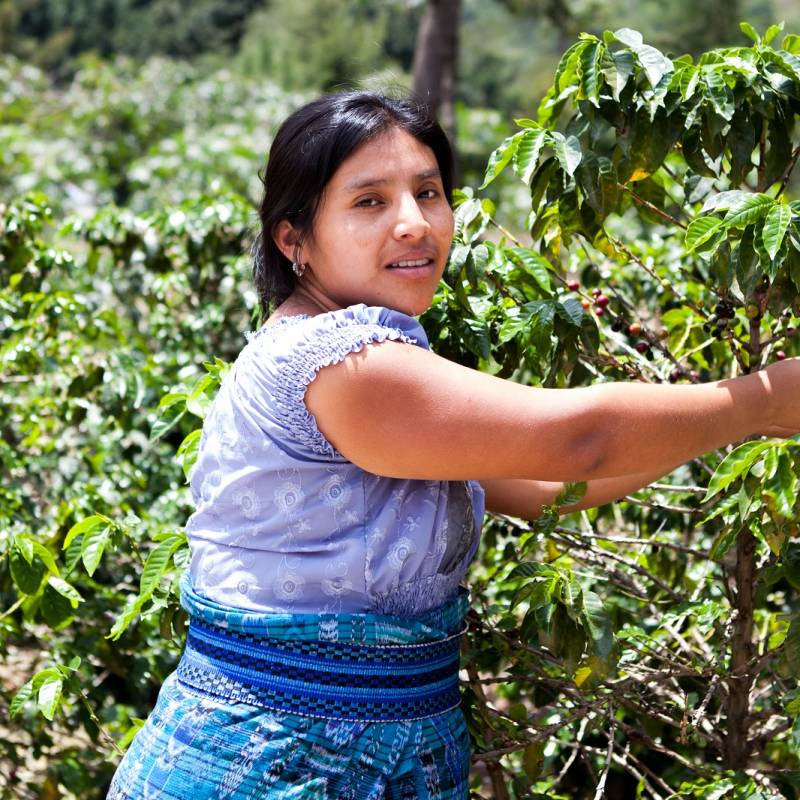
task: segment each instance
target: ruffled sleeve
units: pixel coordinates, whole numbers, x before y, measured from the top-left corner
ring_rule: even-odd
[[[270,435],[296,455],[335,460],[345,460],[319,430],[305,403],[306,390],[320,369],[340,362],[351,353],[359,351],[367,344],[392,340],[428,348],[428,341],[423,329],[417,320],[400,312],[385,308],[358,305],[306,318],[280,327],[272,334],[268,329],[252,338],[247,348],[249,357],[240,364],[237,376],[237,388]]]

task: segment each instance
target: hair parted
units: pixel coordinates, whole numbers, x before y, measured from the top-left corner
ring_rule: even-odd
[[[313,225],[326,186],[340,165],[360,146],[391,129],[403,130],[431,149],[437,161],[446,197],[451,201],[453,176],[453,153],[446,135],[424,104],[408,99],[396,99],[369,91],[351,91],[322,96],[297,110],[284,121],[273,140],[262,179],[264,191],[259,210],[261,230],[253,246],[253,275],[263,318],[290,295],[297,280],[290,263],[273,240],[273,232],[280,220],[287,219],[298,233],[300,242],[313,235]]]

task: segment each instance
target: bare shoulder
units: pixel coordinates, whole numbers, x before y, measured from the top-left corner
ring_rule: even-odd
[[[388,341],[367,346],[319,372],[306,393],[306,403],[323,435],[346,457],[366,470],[395,477],[449,479],[504,477],[519,474],[521,453],[530,454],[522,445],[540,431],[545,448],[544,431],[563,411],[552,391],[532,389],[464,367],[417,346]]]

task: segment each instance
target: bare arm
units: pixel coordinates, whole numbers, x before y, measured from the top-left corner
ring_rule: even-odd
[[[543,506],[552,504],[564,488],[564,482],[556,482],[519,479],[481,480],[486,496],[486,508],[490,511],[531,520],[536,519],[541,513]],[[596,479],[588,482],[585,493],[579,502],[569,506],[561,507],[560,511],[564,514],[585,509],[592,508],[617,500],[654,482],[672,470],[658,470],[653,473],[636,473],[616,477]]]
[[[340,363],[322,369],[307,390],[306,402],[321,431],[347,459],[369,471],[386,476],[428,479],[470,479],[525,478],[548,481],[596,480],[634,473],[662,474],[698,455],[753,434],[787,435],[800,430],[800,359],[786,360],[764,372],[731,380],[699,385],[657,385],[613,383],[563,390],[526,387],[465,368],[418,347],[386,341],[350,355]]]

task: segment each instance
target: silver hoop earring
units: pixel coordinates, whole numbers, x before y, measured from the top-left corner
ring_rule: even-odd
[[[292,262],[292,270],[296,277],[299,278],[304,274],[307,265],[304,263]]]

